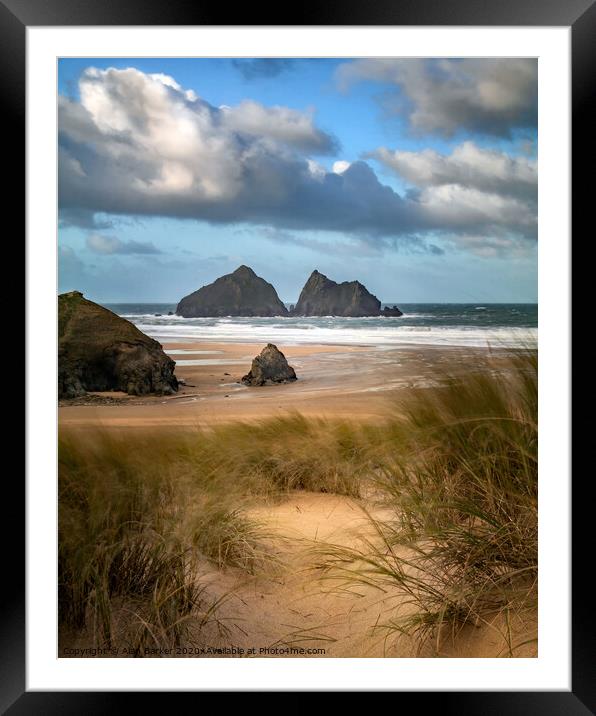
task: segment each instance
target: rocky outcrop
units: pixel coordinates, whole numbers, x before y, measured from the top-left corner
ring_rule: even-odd
[[[278,350],[276,346],[270,343],[262,350],[260,354],[253,359],[251,369],[248,374],[241,379],[243,383],[250,386],[260,386],[270,383],[284,383],[297,380],[297,378],[294,370],[288,363],[283,353]]]
[[[390,315],[402,315],[397,307],[381,310],[381,302],[373,295],[358,281],[345,282],[338,284],[316,270],[311,275],[302,290],[298,301],[292,313],[299,316],[325,316],[358,317]]]
[[[185,317],[209,317],[232,316],[262,317],[287,315],[288,311],[279,298],[273,286],[260,277],[250,268],[243,265],[232,273],[219,278],[213,283],[203,287],[182,299],[177,306],[176,314]]]
[[[178,382],[174,375],[175,362],[164,353],[160,344],[137,329],[133,324],[101,306],[84,298],[82,293],[74,291],[58,296],[58,392],[60,398],[73,398],[83,395],[88,391],[123,391],[131,395],[158,394],[170,394],[178,390]]]
[[[391,307],[387,306],[383,307],[382,311],[381,311],[380,315],[385,316],[392,317],[398,317],[403,315],[403,313],[395,304]]]

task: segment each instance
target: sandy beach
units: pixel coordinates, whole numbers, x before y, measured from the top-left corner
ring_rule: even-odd
[[[380,421],[395,409],[396,397],[405,390],[433,385],[443,374],[466,371],[488,352],[479,348],[435,347],[410,345],[398,348],[336,345],[278,345],[296,371],[298,379],[295,383],[248,388],[239,381],[249,370],[253,358],[265,346],[255,343],[163,342],[164,351],[176,361],[176,376],[186,381],[175,395],[138,397],[115,392],[91,394],[83,399],[62,402],[59,411],[59,424],[63,427],[80,427],[100,424],[106,427],[206,426],[216,423],[260,419],[287,414],[298,411],[306,416]]]

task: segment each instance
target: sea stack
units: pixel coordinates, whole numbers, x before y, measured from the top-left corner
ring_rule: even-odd
[[[248,374],[241,379],[243,383],[250,386],[262,386],[268,383],[272,383],[276,384],[289,382],[297,380],[294,369],[289,365],[283,353],[273,344],[269,343],[261,352],[260,354],[253,359],[251,369]]]
[[[294,308],[293,315],[302,316],[322,316],[361,317],[391,315],[403,315],[397,307],[381,310],[381,302],[373,295],[359,281],[344,282],[339,284],[322,274],[318,270],[314,270],[302,290],[298,302]]]
[[[122,391],[132,395],[142,395],[152,393],[163,395],[178,391],[178,382],[174,374],[175,362],[165,354],[160,344],[140,331],[133,324],[101,306],[84,298],[83,294],[76,290],[58,296],[58,398],[72,398],[84,395],[88,391]]]
[[[176,310],[176,314],[185,317],[211,317],[234,316],[257,317],[285,316],[289,313],[279,298],[274,287],[256,274],[250,267],[242,265],[232,273],[221,277],[211,284],[205,286],[181,299]]]

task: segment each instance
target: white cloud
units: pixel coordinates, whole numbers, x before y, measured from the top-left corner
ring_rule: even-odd
[[[478,147],[475,143],[468,141],[455,147],[448,156],[429,149],[418,152],[396,151],[381,148],[368,155],[377,159],[408,181],[417,186],[454,184],[486,191],[494,191],[500,194],[517,196],[521,195],[535,197],[537,189],[537,162],[525,156],[516,157],[505,153]]]
[[[341,174],[347,170],[350,167],[351,163],[347,161],[343,160],[335,161],[332,167],[332,171],[337,174]]]
[[[537,60],[524,58],[472,59],[402,59],[379,58],[354,60],[340,65],[337,76],[340,87],[346,89],[354,82],[369,80],[390,84],[397,88],[385,103],[387,111],[406,115],[413,130],[417,132],[434,132],[449,136],[462,129],[500,136],[510,136],[513,128],[535,127],[537,119]]]
[[[537,228],[537,162],[525,156],[511,156],[505,153],[481,148],[471,141],[456,146],[448,156],[429,149],[418,152],[398,151],[381,148],[369,154],[417,189],[416,199],[425,215],[436,224],[443,225],[447,231],[457,227],[461,235],[461,242],[453,234],[450,239],[464,248],[485,255],[491,255],[484,250],[490,245],[492,251],[503,252],[515,243],[515,238],[535,240]],[[484,244],[480,240],[480,227],[484,227]]]
[[[266,107],[260,103],[250,100],[245,100],[235,107],[222,107],[223,113],[222,122],[225,126],[233,131],[244,133],[257,137],[267,138],[305,151],[322,152],[327,152],[334,147],[333,140],[314,126],[313,117],[310,113],[306,114],[283,106]]]
[[[75,174],[82,175],[84,161],[72,153],[86,154],[88,168],[96,175],[90,178],[96,193],[115,191],[138,195],[139,210],[153,198],[175,194],[179,203],[192,203],[233,201],[246,187],[247,169],[251,164],[270,165],[292,149],[326,151],[335,145],[333,139],[314,127],[312,115],[281,107],[268,108],[248,100],[235,107],[215,108],[185,90],[172,78],[162,75],[147,75],[133,68],[99,70],[91,68],[83,73],[80,82],[80,103],[60,97],[60,129],[64,139],[62,148],[63,196],[78,188],[69,184]],[[72,142],[86,145],[87,151],[72,146]],[[93,148],[93,156],[89,156],[89,147]]]
[[[301,113],[287,107],[266,107],[248,99],[234,107],[217,108],[198,98],[194,99],[173,79],[163,75],[148,75],[134,68],[98,70],[90,67],[80,78],[80,102],[59,98],[60,160],[60,205],[67,215],[83,221],[85,211],[92,213],[174,216],[226,222],[272,223],[289,228],[316,228],[376,233],[390,230],[393,234],[410,227],[415,219],[411,207],[389,188],[381,185],[372,171],[363,164],[350,166],[340,175],[328,172],[310,156],[335,147],[333,138],[315,127],[312,113]]]
[[[454,184],[428,187],[421,192],[419,199],[421,206],[429,218],[433,219],[437,224],[449,227],[464,227],[468,225],[481,226],[501,227],[505,230],[514,230],[529,237],[535,235],[536,215],[534,208],[519,200]]]
[[[317,162],[311,159],[307,159],[307,163],[308,169],[312,178],[320,181],[324,180],[327,173],[323,166],[322,166]]]
[[[166,86],[171,87],[180,92],[183,92],[187,100],[191,101],[195,101],[199,98],[193,90],[183,91],[182,87],[170,76],[162,73],[153,73],[149,75],[152,79],[162,82]]]
[[[279,229],[333,231],[372,242],[392,241],[422,247],[426,235],[449,234],[528,237],[533,230],[531,205],[520,200],[524,186],[531,192],[532,162],[529,158],[511,160],[466,143],[447,157],[431,152],[415,154],[378,149],[373,156],[402,174],[417,190],[405,196],[382,184],[367,162],[336,160],[330,173],[311,157],[334,146],[334,140],[315,126],[312,114],[283,107],[266,107],[249,99],[234,107],[215,108],[165,75],[148,75],[135,69],[88,69],[81,75],[80,102],[61,97],[59,103],[60,162],[60,206],[65,218],[93,228],[93,215],[167,216],[225,223],[247,223]],[[89,238],[89,249],[98,253],[155,253],[155,246],[98,235]]]

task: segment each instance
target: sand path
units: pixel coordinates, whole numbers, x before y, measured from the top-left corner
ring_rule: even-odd
[[[230,596],[217,613],[230,631],[229,636],[219,637],[216,629],[209,629],[207,640],[214,647],[231,646],[257,649],[253,656],[352,657],[413,656],[413,643],[405,638],[387,640],[386,635],[375,626],[390,618],[395,602],[380,590],[360,586],[354,591],[341,590],[338,583],[323,579],[321,572],[312,570],[317,558],[312,548],[327,542],[344,545],[356,545],[356,534],[371,533],[369,523],[357,501],[341,496],[300,492],[281,504],[251,510],[250,515],[272,533],[286,539],[277,542],[280,566],[268,576],[251,576],[229,569],[210,576],[209,594],[217,598],[229,591]],[[302,647],[306,649],[324,649],[323,653],[290,654],[286,653],[260,653],[261,648]]]
[[[399,613],[405,613],[404,598],[398,593],[361,585],[352,590],[341,589],[340,583],[328,581],[315,566],[321,558],[312,549],[325,543],[356,547],[359,535],[374,536],[360,501],[337,495],[304,492],[291,495],[284,503],[249,509],[249,516],[258,521],[269,531],[279,561],[274,569],[268,568],[251,575],[240,569],[228,568],[220,570],[207,563],[203,565],[201,580],[208,603],[221,599],[217,611],[218,624],[215,620],[191,628],[186,642],[180,645],[186,652],[172,655],[181,658],[195,657],[234,658],[325,658],[336,657],[369,658],[400,657],[492,657],[508,655],[503,620],[477,626],[467,625],[454,640],[446,636],[437,655],[431,642],[420,646],[416,638],[388,633],[380,627]],[[522,645],[515,649],[515,657],[533,657],[537,656],[537,618],[510,622],[512,644]],[[90,634],[64,632],[61,636],[61,648],[90,646]],[[383,511],[366,505],[373,517],[383,519]],[[236,648],[234,653],[222,651]],[[293,648],[304,652],[289,652]]]
[[[248,576],[239,570],[229,569],[210,573],[208,592],[214,598],[229,595],[219,608],[218,615],[229,631],[224,636],[211,624],[201,635],[200,641],[216,648],[235,646],[245,650],[242,656],[315,658],[344,657],[485,657],[508,656],[503,620],[496,619],[489,623],[464,627],[455,639],[443,638],[438,655],[431,643],[420,645],[416,638],[388,633],[381,625],[410,609],[404,603],[404,597],[397,592],[384,591],[363,585],[349,591],[323,577],[322,572],[313,568],[319,558],[312,548],[327,543],[356,547],[359,535],[374,536],[360,501],[341,496],[316,493],[298,493],[280,504],[252,509],[249,515],[273,533],[283,538],[277,545],[281,564],[277,571],[268,575]],[[536,618],[510,622],[512,644],[523,644],[514,650],[517,657],[533,657],[537,655]],[[308,653],[260,652],[262,648],[283,650],[289,647],[322,650]],[[365,505],[374,518],[384,518],[383,510]]]

